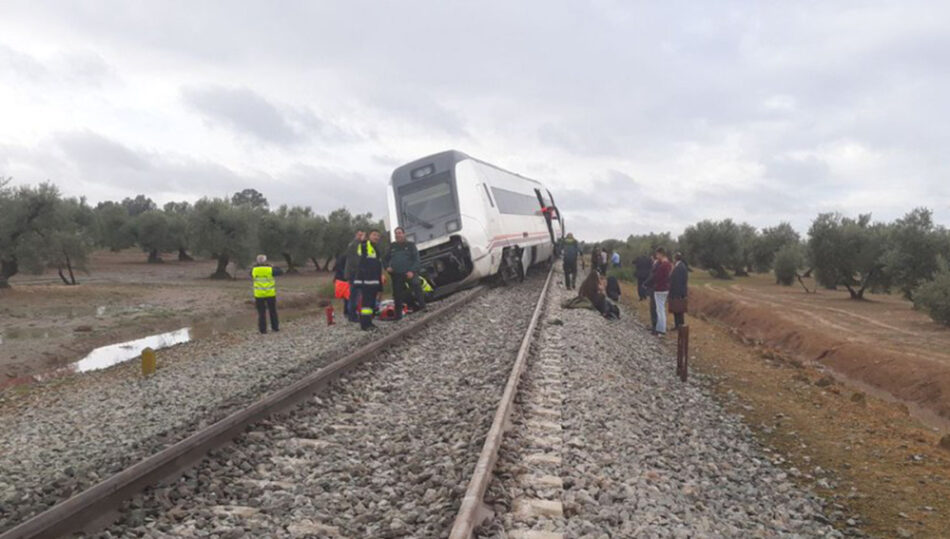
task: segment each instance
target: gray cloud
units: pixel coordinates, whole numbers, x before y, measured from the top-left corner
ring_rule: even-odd
[[[48,91],[17,93],[7,113],[33,106],[17,126],[0,128],[0,165],[19,172],[30,155],[45,155],[30,165],[38,176],[93,177],[119,190],[126,180],[203,194],[254,178],[270,181],[272,201],[308,199],[320,204],[382,209],[384,180],[395,165],[451,146],[565,188],[552,190],[568,217],[588,237],[681,228],[695,219],[731,217],[761,226],[788,219],[801,228],[821,209],[899,215],[917,203],[947,206],[950,165],[943,156],[950,143],[950,126],[939,120],[950,113],[950,72],[944,68],[950,58],[949,6],[927,1],[803,4],[601,2],[568,6],[533,1],[516,3],[488,0],[476,4],[347,2],[266,4],[239,1],[224,3],[49,4],[14,0],[6,5],[0,28],[0,71],[71,95],[52,103]],[[85,61],[60,61],[68,56],[36,52],[82,43]],[[191,139],[183,140],[195,112],[206,122]],[[126,93],[100,83],[111,77],[128,84]],[[169,182],[169,173],[192,178],[189,186]],[[233,135],[264,143],[249,151]],[[55,152],[32,146],[53,140]],[[255,28],[252,40],[236,28]],[[937,219],[948,217],[948,208],[937,208]],[[12,30],[30,27],[33,38]]]
[[[203,87],[182,89],[182,98],[184,102],[212,122],[222,124],[240,133],[250,135],[262,141],[285,145],[299,143],[304,139],[304,134],[294,125],[272,104],[254,92],[246,88]]]

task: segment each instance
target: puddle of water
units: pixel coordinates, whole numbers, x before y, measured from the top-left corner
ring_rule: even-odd
[[[190,326],[178,330],[102,347],[95,349],[82,359],[73,363],[68,367],[71,371],[80,373],[103,369],[138,357],[145,348],[159,349],[190,341],[192,339]]]

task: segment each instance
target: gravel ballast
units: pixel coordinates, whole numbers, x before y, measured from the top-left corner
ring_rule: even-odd
[[[286,414],[262,422],[230,444],[211,453],[200,465],[172,483],[156,487],[127,505],[120,521],[101,534],[105,537],[133,536],[304,537],[335,535],[350,537],[445,537],[453,521],[495,411],[545,275],[539,271],[521,285],[489,291],[455,313],[341,378],[327,390]]]
[[[316,318],[300,319],[283,324],[279,333],[230,332],[158,351],[159,371],[147,380],[141,378],[136,360],[104,371],[81,374],[65,381],[57,380],[32,388],[26,397],[16,396],[13,389],[0,394],[0,511],[0,531],[5,530],[139,460],[275,390],[282,387],[380,337],[414,322],[413,315],[399,324],[378,322],[379,331],[367,333],[344,320],[328,328],[322,315]]]
[[[695,372],[685,385],[675,377],[675,358],[624,308],[621,321],[607,321],[593,311],[560,309],[559,301],[574,295],[560,286],[553,294],[536,348],[542,353],[554,346],[561,352],[563,377],[560,442],[557,451],[562,463],[552,472],[563,480],[563,488],[527,484],[517,479],[535,473],[525,456],[537,451],[523,429],[527,407],[517,406],[513,416],[514,429],[507,433],[486,502],[495,509],[496,517],[478,530],[479,537],[506,537],[514,528],[561,533],[566,537],[837,537],[841,534],[826,522],[819,498],[790,478],[790,474],[779,466],[783,459],[758,443],[740,417],[725,412]],[[555,499],[563,504],[563,516],[517,516],[511,508],[524,499]],[[534,355],[521,385],[530,394],[533,376],[538,376]]]

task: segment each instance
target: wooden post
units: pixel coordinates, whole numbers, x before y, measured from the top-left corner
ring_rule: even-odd
[[[677,344],[677,374],[683,382],[686,382],[688,376],[689,332],[689,325],[684,325],[679,328]]]
[[[142,375],[146,377],[154,373],[156,369],[156,355],[154,350],[147,347],[142,351],[141,358]]]

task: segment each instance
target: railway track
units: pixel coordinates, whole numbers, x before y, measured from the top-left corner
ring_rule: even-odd
[[[0,538],[53,537],[84,530],[105,536],[134,535],[181,535],[211,531],[238,536],[250,533],[292,536],[373,534],[397,536],[425,529],[442,536],[451,524],[491,417],[489,411],[505,383],[505,374],[526,353],[528,337],[515,342],[510,330],[533,332],[540,308],[529,317],[523,304],[537,298],[541,287],[540,305],[549,281],[536,277],[524,286],[502,291],[479,290],[432,312],[404,332],[394,333],[224,419],[5,532]],[[365,513],[349,515],[350,529],[326,512],[331,503],[298,507],[288,499],[317,499],[321,493]],[[466,308],[486,314],[485,328],[471,322],[471,317],[455,316]],[[417,499],[395,479],[399,470],[416,490]],[[412,513],[415,507],[437,507],[435,518]],[[441,408],[426,402],[443,385]],[[420,456],[407,466],[402,462],[412,455]],[[454,405],[458,413],[439,415]],[[424,328],[438,320],[438,330]],[[371,492],[379,487],[385,495],[380,497]],[[469,390],[482,399],[469,397]]]

